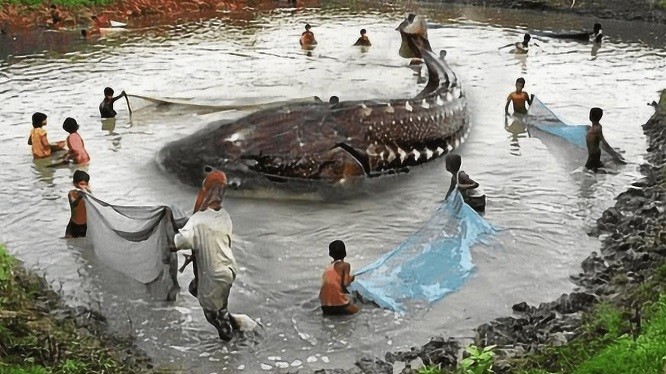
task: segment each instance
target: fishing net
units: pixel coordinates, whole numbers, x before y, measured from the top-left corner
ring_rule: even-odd
[[[461,287],[473,269],[470,248],[485,236],[495,233],[493,227],[468,205],[464,203],[462,195],[456,190],[443,204],[425,225],[401,244],[371,264],[357,272],[355,280],[348,289],[357,293],[364,299],[373,301],[381,307],[395,311],[405,312],[404,303],[410,300],[423,300],[431,303],[440,299],[449,293]]]
[[[191,98],[165,98],[153,97],[131,94],[127,94],[127,103],[129,110],[133,113],[145,113],[160,112],[172,110],[176,110],[180,113],[184,112],[188,112],[201,115],[206,114],[224,111],[239,110],[255,110],[271,108],[278,108],[284,106],[302,103],[316,102],[314,97],[309,97],[278,101],[266,102],[259,101],[259,99],[245,99],[243,103],[230,103],[223,105],[203,102],[199,99]]]
[[[545,104],[535,97],[529,108],[527,115],[524,120],[525,123],[540,130],[556,136],[580,148],[586,149],[586,144],[585,137],[589,128],[587,125],[568,125],[553,113]]]
[[[89,194],[82,193],[85,199],[87,215],[87,239],[92,243],[96,256],[107,266],[126,275],[131,278],[143,283],[149,283],[158,279],[169,265],[170,251],[175,233],[174,226],[181,227],[186,223],[187,217],[182,211],[164,206],[123,206],[111,205],[96,198]],[[173,211],[173,224],[170,216]]]

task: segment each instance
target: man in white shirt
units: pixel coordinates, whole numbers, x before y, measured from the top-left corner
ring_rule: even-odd
[[[185,249],[191,249],[196,258],[198,285],[197,297],[207,319],[217,330],[220,338],[225,341],[231,340],[235,322],[228,311],[228,299],[231,287],[237,273],[237,266],[231,247],[232,222],[230,216],[222,207],[223,194],[226,186],[221,183],[217,183],[209,189],[199,211],[194,214],[183,228],[176,234],[174,239],[176,250]]]

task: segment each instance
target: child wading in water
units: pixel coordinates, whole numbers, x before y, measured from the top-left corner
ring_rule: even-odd
[[[77,188],[72,190],[68,194],[68,199],[71,211],[71,217],[66,229],[65,238],[70,238],[85,237],[87,229],[87,214],[82,192],[91,193],[89,186],[90,176],[85,172],[80,170],[76,170],[73,176],[73,185]]]
[[[64,141],[60,141],[55,144],[50,144],[47,138],[46,130],[42,128],[47,125],[47,115],[37,112],[32,115],[32,124],[33,128],[28,139],[28,143],[31,147],[33,156],[36,159],[50,157],[53,152],[64,149]]]
[[[63,129],[70,134],[66,140],[69,151],[62,161],[67,162],[71,161],[79,165],[86,164],[91,160],[84,146],[84,141],[78,133],[79,125],[75,119],[69,117],[64,120]]]
[[[106,87],[104,90],[104,100],[100,103],[99,108],[100,114],[102,118],[115,118],[117,112],[113,109],[114,102],[123,97],[127,96],[125,92],[126,91],[122,91],[120,95],[113,97],[114,91],[111,87]]]
[[[329,254],[334,260],[330,265],[325,268],[322,278],[322,284],[319,296],[321,303],[321,308],[324,315],[348,315],[357,313],[359,309],[356,305],[352,304],[349,298],[346,294],[346,288],[353,282],[355,278],[351,273],[350,264],[344,261],[346,254],[345,244],[340,240],[335,240],[329,244]]]

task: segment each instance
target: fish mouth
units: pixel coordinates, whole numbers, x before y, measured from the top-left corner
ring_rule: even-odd
[[[422,58],[422,50],[432,51],[428,38],[427,29],[427,25],[424,17],[413,14],[409,14],[406,19],[395,29],[400,32],[402,41],[399,51],[399,55],[404,58]]]

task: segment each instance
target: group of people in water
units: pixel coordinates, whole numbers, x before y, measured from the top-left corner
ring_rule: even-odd
[[[601,160],[601,150],[603,145],[606,149],[611,149],[607,144],[603,134],[602,127],[600,121],[603,115],[603,109],[596,107],[592,107],[589,112],[589,119],[591,123],[585,139],[588,153],[588,157],[584,168],[596,172],[605,166]],[[523,91],[526,81],[522,77],[517,79],[515,84],[516,90],[512,92],[508,95],[505,107],[505,115],[509,115],[509,106],[512,105],[515,116],[525,116],[528,112],[528,107],[531,106],[535,96]]]
[[[299,43],[303,49],[309,50],[313,49],[317,44],[313,31],[311,31],[312,27],[310,24],[305,24],[305,30],[300,36]],[[360,29],[360,36],[357,40],[353,45],[356,46],[371,46],[371,43],[367,34],[367,29]]]
[[[189,287],[189,292],[198,299],[207,321],[215,327],[221,340],[231,340],[234,330],[239,330],[239,322],[228,312],[228,301],[230,290],[239,270],[232,249],[232,220],[222,205],[227,183],[225,172],[205,166],[202,184],[194,205],[193,214],[184,226],[176,229],[170,250],[174,252],[187,249],[193,252],[183,267],[191,261],[193,265],[194,278]],[[332,262],[324,269],[319,296],[323,315],[347,315],[357,313],[359,309],[348,296],[347,288],[355,279],[349,263],[345,262],[346,248],[342,240],[334,240],[328,247]],[[85,165],[91,160],[83,140],[78,132],[79,126],[74,118],[66,118],[61,127],[69,134],[64,142],[49,143],[46,132],[47,116],[37,111],[32,117],[33,128],[28,141],[35,159],[48,158],[66,150],[52,165],[73,164],[79,166]],[[82,170],[75,170],[72,180],[74,188],[67,195],[71,213],[65,234],[66,238],[86,237],[87,231],[87,219],[85,194],[91,194],[90,175]],[[446,195],[447,200],[455,190],[460,191],[467,203],[480,212],[485,208],[485,198],[478,184],[461,169],[462,159],[459,155],[448,154],[445,161],[447,171],[451,173],[450,185]],[[600,108],[591,108],[590,113],[591,126],[586,137],[588,152],[587,168],[595,171],[602,166],[600,142],[604,141],[600,122],[603,112]],[[509,116],[509,106],[513,107],[514,115],[525,115],[535,96],[524,91],[525,79],[518,78],[515,85],[516,89],[508,95],[504,111]],[[114,118],[117,113],[114,109],[114,102],[128,95],[123,91],[115,97],[113,88],[106,87],[99,109],[101,118]],[[311,26],[307,24],[299,42],[303,48],[309,48],[317,44]],[[523,42],[516,43],[516,53],[526,53],[530,39],[528,34]],[[361,36],[354,45],[367,46],[371,45],[365,29],[361,29]]]

